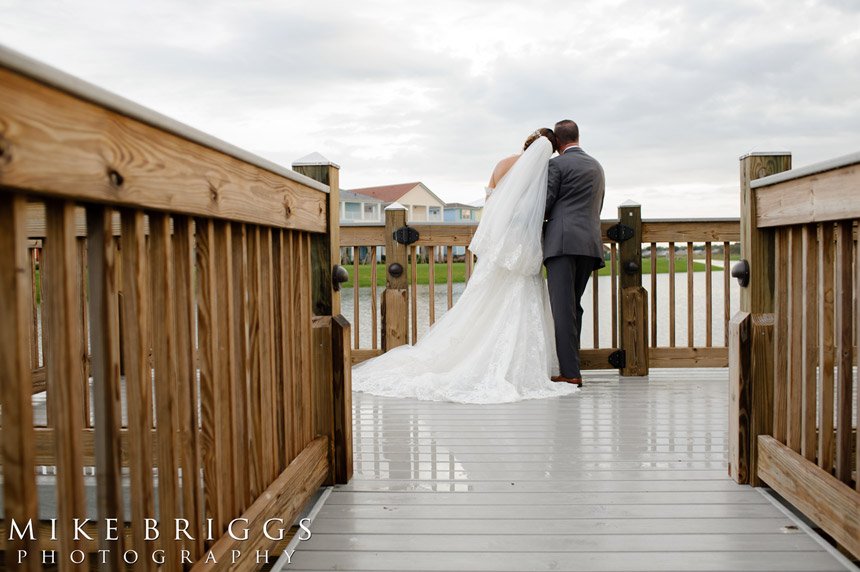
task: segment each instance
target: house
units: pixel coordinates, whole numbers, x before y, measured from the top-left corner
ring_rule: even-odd
[[[447,203],[444,208],[444,222],[476,222],[480,220],[483,209],[483,201],[479,201],[471,204],[463,203]]]
[[[356,223],[360,222],[369,223],[384,223],[384,202],[378,198],[343,189],[340,189],[340,219],[341,223]]]
[[[381,201],[383,209],[396,201],[407,208],[407,222],[442,222],[445,203],[421,182],[412,182],[409,183],[353,189],[353,193],[372,197]]]

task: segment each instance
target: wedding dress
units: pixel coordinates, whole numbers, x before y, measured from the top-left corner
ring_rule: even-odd
[[[558,373],[553,326],[545,278],[541,275],[542,258],[541,235],[546,199],[547,165],[552,152],[552,145],[544,136],[531,144],[497,185],[485,206],[482,219],[468,248],[478,256],[473,272],[458,302],[435,323],[415,345],[403,345],[354,367],[352,371],[353,390],[384,396],[472,403],[498,403],[566,395],[579,391],[575,385],[550,381],[550,375]]]

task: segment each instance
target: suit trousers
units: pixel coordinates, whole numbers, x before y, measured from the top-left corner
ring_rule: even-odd
[[[555,329],[555,340],[561,375],[570,378],[581,378],[579,351],[583,312],[581,299],[589,279],[595,267],[595,260],[592,256],[576,255],[562,255],[548,258],[544,262],[547,269],[547,280],[551,308]]]

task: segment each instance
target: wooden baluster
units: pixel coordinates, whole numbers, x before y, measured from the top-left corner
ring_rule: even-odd
[[[88,271],[87,248],[86,238],[76,238],[77,274],[77,291],[79,295],[78,304],[78,322],[81,329],[81,334],[79,338],[82,369],[83,422],[85,427],[92,428],[93,414],[91,399],[91,391],[89,381],[91,374],[89,342],[89,313],[87,301],[87,277]]]
[[[288,376],[285,375],[284,364],[285,348],[283,339],[285,331],[283,321],[284,317],[283,306],[285,283],[283,263],[283,230],[275,228],[271,230],[272,255],[271,259],[272,267],[272,314],[273,342],[272,346],[273,356],[273,377],[272,386],[273,402],[279,404],[273,408],[273,429],[274,435],[273,450],[275,475],[280,474],[286,467],[287,461],[283,418],[291,413],[285,410],[285,400],[284,383]],[[235,380],[231,379],[231,387]]]
[[[377,246],[372,246],[370,250],[371,262],[371,322],[372,342],[371,346],[374,350],[378,348],[378,320],[377,299],[378,301],[377,286],[378,277],[377,270]]]
[[[50,294],[45,300],[45,320],[43,324],[47,332],[46,373],[50,390],[50,407],[55,439],[57,516],[58,520],[57,534],[62,553],[69,554],[83,545],[75,539],[73,519],[83,517],[85,513],[85,498],[83,480],[81,432],[84,424],[83,405],[84,369],[81,351],[80,296],[78,291],[80,267],[75,236],[74,204],[68,201],[53,200],[46,203],[46,242],[49,246],[45,264],[49,281]],[[74,565],[66,558],[60,558],[59,570],[83,570],[84,566]]]
[[[303,414],[301,407],[304,402],[302,372],[302,347],[301,336],[303,335],[300,302],[300,283],[303,278],[300,274],[300,248],[301,234],[297,231],[291,231],[289,235],[288,248],[290,259],[290,272],[288,276],[289,293],[289,310],[291,322],[290,335],[291,370],[293,409],[293,421],[291,434],[293,439],[293,450],[297,456],[305,447],[303,440]]]
[[[773,437],[782,443],[786,443],[787,438],[788,394],[788,357],[786,351],[774,351],[773,402]],[[789,314],[788,296],[789,278],[789,266],[784,263],[775,265],[774,305],[775,327],[773,344],[775,348],[788,348],[790,343],[788,326]],[[774,261],[786,261],[790,254],[788,229],[776,229]]]
[[[86,211],[88,252],[87,258],[90,310],[89,314],[92,320],[92,361],[94,408],[94,442],[97,478],[96,486],[97,494],[99,548],[108,552],[106,561],[111,569],[122,569],[123,535],[116,541],[107,540],[110,531],[109,518],[124,523],[123,512],[120,441],[121,391],[120,383],[118,303],[112,225],[112,210],[101,206],[89,206]]]
[[[4,522],[38,523],[38,505],[35,470],[35,441],[33,425],[31,349],[27,345],[32,320],[28,319],[28,308],[35,299],[35,291],[24,269],[28,266],[26,232],[26,202],[23,196],[4,191],[0,196],[0,255],[0,310],[4,323],[0,331],[0,408],[3,428],[0,446],[2,451]],[[12,556],[22,550],[30,554],[16,569],[33,572],[41,570],[38,557],[39,542],[26,535],[21,539],[11,536],[6,541],[6,557],[10,567]],[[58,480],[58,491],[65,484]],[[68,503],[70,499],[60,499],[60,503]]]
[[[706,339],[705,343],[706,347],[713,347],[713,318],[712,273],[712,242],[705,242],[706,267],[705,274],[706,319],[706,332],[705,330]]]
[[[837,243],[835,281],[836,286],[835,297],[835,326],[837,349],[836,410],[836,451],[835,476],[848,485],[852,479],[852,420],[853,398],[853,348],[852,331],[854,319],[853,314],[852,266],[853,258],[853,220],[844,220],[837,223]]]
[[[292,393],[292,381],[293,377],[291,351],[292,322],[291,322],[289,277],[292,267],[289,256],[288,247],[288,230],[282,230],[277,233],[275,256],[278,265],[276,326],[280,332],[278,337],[280,342],[279,350],[280,360],[280,366],[278,374],[281,379],[279,384],[281,413],[280,417],[279,440],[283,448],[281,459],[281,473],[297,454],[293,449],[292,432],[292,420],[294,407]],[[353,279],[357,281],[357,274],[353,274]],[[348,336],[344,343],[350,344]]]
[[[803,283],[802,338],[801,342],[803,351],[801,369],[803,423],[802,428],[801,454],[812,462],[816,462],[816,452],[817,428],[816,423],[817,359],[817,272],[816,229],[814,225],[804,225],[802,229],[802,263]]]
[[[172,268],[172,242],[169,215],[152,212],[149,216],[150,226],[150,271],[152,298],[153,365],[155,385],[157,438],[159,518],[161,522],[173,522],[179,516],[177,458],[178,445],[177,436],[178,415],[176,399],[177,355],[175,322],[165,317],[175,316],[175,284]],[[167,561],[178,562],[178,545],[170,535],[162,535],[160,545]]]
[[[694,347],[694,281],[693,242],[687,242],[686,248],[687,262],[686,266],[687,274],[687,343],[688,347]]]
[[[465,255],[465,261],[466,265],[465,270],[466,274],[465,279],[467,285],[472,273],[474,261],[472,252],[466,246]]]
[[[142,554],[152,553],[153,543],[146,540],[145,520],[155,516],[154,502],[152,424],[152,382],[150,362],[150,302],[146,271],[146,238],[143,212],[126,210],[121,213],[121,234],[123,263],[122,292],[123,315],[136,317],[121,322],[124,350],[123,354],[129,434],[137,437],[129,439],[130,495],[132,537],[128,548]],[[149,570],[153,567],[150,559],[139,559],[134,570]]]
[[[242,224],[233,223],[222,231],[216,226],[216,235],[217,245],[221,247],[229,235],[229,253],[225,252],[223,257],[227,266],[226,272],[229,276],[230,284],[223,289],[229,293],[227,313],[230,330],[226,335],[229,341],[230,360],[233,379],[228,383],[232,388],[232,394],[226,398],[232,402],[232,442],[228,445],[232,450],[233,467],[232,480],[235,491],[234,498],[240,508],[244,510],[252,503],[249,451],[248,446],[248,430],[249,426],[246,397],[249,372],[249,343],[247,331],[248,311],[246,296],[248,285],[246,278],[247,255],[246,251],[247,237],[247,227]],[[220,438],[224,438],[223,432]]]
[[[611,347],[615,348],[619,348],[618,337],[618,282],[617,269],[617,246],[612,242],[610,252],[611,288]]]
[[[354,301],[353,306],[354,314],[354,318],[352,326],[354,334],[354,338],[353,347],[356,349],[360,348],[360,318],[360,293],[359,286],[360,278],[359,269],[360,247],[353,247],[354,254],[353,259],[353,274],[352,278],[353,284],[353,295]]]
[[[415,344],[418,339],[417,302],[417,277],[418,255],[418,247],[413,245],[411,248],[411,257],[410,262],[411,276],[410,280],[411,312],[412,336],[412,343]]]
[[[854,282],[854,287],[856,302],[854,318],[855,334],[855,351],[860,345],[860,245],[856,241],[854,245],[855,249],[854,267],[855,271]],[[858,427],[855,433],[855,489],[860,492],[860,423],[858,423]],[[855,393],[856,397],[855,410],[860,417],[860,387]],[[859,357],[855,354],[855,360]]]
[[[670,242],[668,248],[669,278],[669,347],[675,347],[675,246],[674,242]]]
[[[257,498],[266,489],[266,479],[263,463],[264,450],[263,435],[263,406],[262,399],[263,367],[261,347],[262,325],[263,315],[261,310],[262,294],[260,227],[255,225],[247,228],[248,321],[249,343],[248,348],[250,376],[246,400],[246,409],[248,413],[249,443],[251,487],[251,498]],[[301,409],[302,414],[306,417],[310,414],[309,410]],[[303,444],[307,443],[306,439],[307,435],[303,436]]]
[[[313,409],[312,363],[312,308],[311,273],[312,266],[311,253],[311,234],[304,231],[301,236],[303,238],[300,269],[300,276],[304,278],[301,282],[301,324],[300,329],[303,333],[301,338],[302,346],[302,370],[303,394],[302,410],[308,412],[304,419],[304,445],[302,450],[313,441],[316,436],[314,432],[314,426],[312,413]]]
[[[599,286],[599,270],[594,270],[592,274],[592,310],[593,344],[593,348],[596,349],[600,348],[600,329]]]
[[[453,246],[448,245],[447,248],[447,296],[448,310],[453,306]]]
[[[277,477],[276,467],[274,463],[277,453],[274,449],[276,431],[275,422],[277,414],[274,389],[275,367],[273,343],[273,307],[272,242],[271,229],[267,227],[260,227],[260,339],[261,373],[260,391],[261,409],[263,414],[261,440],[263,458],[261,464],[264,488],[269,486]]]
[[[731,250],[731,245],[727,242],[723,242],[723,295],[724,299],[723,303],[724,311],[724,345],[728,347],[728,324],[731,319]]]
[[[801,451],[803,415],[802,410],[803,381],[802,377],[803,341],[803,287],[802,262],[803,256],[801,227],[796,225],[787,230],[789,250],[787,271],[788,283],[788,293],[787,297],[788,309],[787,322],[788,336],[787,399],[788,403],[787,436],[787,445],[796,452]]]
[[[650,256],[651,265],[650,274],[650,295],[651,303],[650,338],[651,347],[657,347],[657,266],[658,262],[657,255],[657,244],[653,242],[650,245]]]
[[[817,224],[818,244],[817,259],[819,284],[817,296],[818,314],[818,362],[820,370],[817,399],[818,409],[818,465],[828,473],[832,471],[834,454],[834,367],[835,363],[834,336],[834,227],[832,222]]]
[[[40,368],[39,344],[39,328],[37,284],[37,267],[36,262],[37,254],[37,249],[34,247],[28,249],[28,261],[30,280],[30,300],[28,305],[30,310],[30,314],[28,322],[29,328],[30,352],[30,358],[31,370],[35,370]]]
[[[430,249],[428,260],[429,264],[428,268],[429,284],[429,323],[432,327],[435,321],[435,268],[436,246],[434,245],[429,247]]]

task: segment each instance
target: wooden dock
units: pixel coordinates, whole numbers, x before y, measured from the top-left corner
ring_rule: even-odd
[[[299,545],[289,570],[456,570],[460,571],[593,570],[852,570],[844,560],[832,555],[757,489],[737,484],[726,475],[728,376],[726,369],[653,370],[649,378],[621,378],[614,372],[591,372],[582,392],[571,397],[496,405],[467,405],[382,398],[358,393],[354,395],[355,476],[349,485],[336,486],[312,525],[313,538]]]

